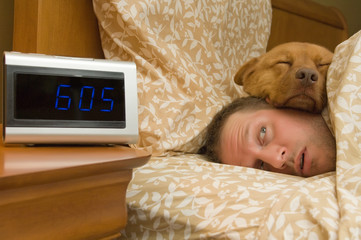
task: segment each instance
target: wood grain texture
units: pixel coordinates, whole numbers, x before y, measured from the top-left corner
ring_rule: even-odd
[[[318,44],[324,46],[333,52],[337,45],[348,38],[348,31],[345,19],[338,9],[321,5],[308,0],[297,0],[293,1],[285,0],[272,0],[272,9],[273,7],[271,32],[267,48],[268,50],[279,44],[292,41],[309,42]]]
[[[336,8],[324,6],[318,3],[314,2],[310,0],[295,0],[291,1],[287,0],[271,0],[273,9],[277,9],[289,12],[289,13],[303,17],[309,19],[311,19],[317,22],[321,22],[325,24],[336,28],[343,29],[347,28],[345,19],[341,16],[339,14],[338,10],[335,10]]]
[[[13,43],[13,50],[23,52],[35,52],[37,49],[37,40],[38,18],[38,0],[14,0],[14,20]]]
[[[13,50],[28,53],[40,53],[44,54],[81,57],[104,58],[102,50],[96,17],[93,11],[92,0],[14,0],[14,29]]]
[[[125,195],[128,184],[132,177],[132,169],[144,165],[151,156],[146,152],[121,146],[107,147],[46,146],[30,147],[19,145],[4,146],[0,144],[0,234],[2,239],[110,239],[119,235],[119,231],[126,226],[127,218]]]

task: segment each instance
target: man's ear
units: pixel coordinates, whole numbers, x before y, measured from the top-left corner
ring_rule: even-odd
[[[243,85],[243,82],[244,78],[248,77],[249,75],[253,73],[256,64],[259,60],[258,58],[254,58],[250,60],[243,65],[241,67],[235,75],[234,78],[235,83],[239,85]]]

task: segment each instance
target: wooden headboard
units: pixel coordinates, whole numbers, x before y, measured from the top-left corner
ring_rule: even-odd
[[[13,51],[49,54],[56,55],[84,57],[103,58],[103,56],[96,18],[93,11],[92,0],[14,0],[14,20]]]
[[[57,55],[83,57],[104,58],[102,51],[96,18],[93,12],[92,0],[14,0],[14,24],[13,51],[39,53]],[[337,9],[320,5],[308,0],[272,0],[273,14],[271,33],[268,46],[270,48],[281,43],[291,41],[305,41],[320,44],[328,48],[333,51],[336,45],[348,38],[347,27],[344,17]]]
[[[332,52],[337,45],[348,38],[348,30],[345,18],[337,8],[324,6],[308,0],[272,0],[273,18],[271,28],[271,33],[267,48],[269,49],[281,43],[293,41],[310,42],[325,46]]]

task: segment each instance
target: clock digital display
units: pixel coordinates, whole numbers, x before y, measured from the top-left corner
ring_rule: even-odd
[[[48,75],[32,73],[15,73],[15,84],[14,119],[55,120],[70,120],[93,121],[125,121],[125,104],[124,81],[124,76],[121,72],[118,78],[105,78],[77,76],[52,75]]]

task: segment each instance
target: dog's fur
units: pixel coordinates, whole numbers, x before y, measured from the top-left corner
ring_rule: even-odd
[[[268,52],[257,58],[254,58],[244,64],[235,75],[234,80],[236,84],[243,85],[244,91],[253,96],[263,98],[269,103],[277,107],[287,107],[299,109],[314,113],[320,113],[327,103],[326,90],[326,77],[328,68],[332,60],[333,53],[325,48],[311,43],[289,42],[275,47]]]

